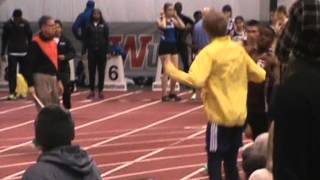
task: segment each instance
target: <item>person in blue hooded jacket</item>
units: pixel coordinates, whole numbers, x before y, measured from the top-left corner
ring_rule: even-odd
[[[88,0],[85,10],[81,13],[78,16],[73,24],[72,29],[73,34],[77,40],[82,41],[83,41],[83,34],[87,24],[90,22],[90,19],[93,12],[93,10],[95,6],[95,2],[92,0]],[[82,49],[82,54],[85,54],[85,48]]]

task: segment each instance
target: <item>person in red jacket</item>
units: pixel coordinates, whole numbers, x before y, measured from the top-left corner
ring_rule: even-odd
[[[54,39],[56,28],[56,26],[53,18],[49,16],[42,16],[39,21],[40,32],[34,36],[28,50],[27,61],[28,66],[27,67],[26,79],[29,87],[29,92],[32,97],[38,97],[38,98],[44,106],[51,104],[59,104],[59,90],[63,93],[63,87],[61,81],[59,80],[58,61],[58,54],[57,45]],[[39,103],[36,104],[39,105]]]

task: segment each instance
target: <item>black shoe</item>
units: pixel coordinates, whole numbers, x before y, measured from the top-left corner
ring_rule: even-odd
[[[101,99],[104,99],[105,98],[103,92],[99,92],[98,96],[100,100]]]
[[[171,101],[170,97],[168,96],[163,96],[162,98],[162,102],[166,102]]]
[[[172,101],[176,101],[176,102],[181,100],[182,99],[175,94],[170,94],[169,97]]]
[[[93,99],[95,97],[95,93],[91,91],[88,95],[87,98],[88,99]]]

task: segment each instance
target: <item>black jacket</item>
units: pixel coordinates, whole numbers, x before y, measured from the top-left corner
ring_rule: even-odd
[[[186,29],[182,29],[176,28],[177,38],[177,46],[179,47],[183,47],[187,45],[186,41],[187,37],[190,32]],[[193,29],[194,23],[192,19],[187,16],[183,14],[179,15],[180,18],[185,25],[185,26],[189,25],[193,27],[190,29]]]
[[[26,60],[27,62],[26,74],[25,74],[27,82],[29,87],[34,85],[33,78],[33,74],[36,73],[41,73],[56,76],[59,80],[59,73],[57,69],[46,54],[44,53],[36,41],[32,41],[28,49],[28,52]],[[45,39],[45,37],[40,34],[40,39]]]
[[[86,29],[84,35],[84,41],[86,48],[90,51],[95,51],[107,53],[109,50],[109,29],[108,25],[104,22],[103,21],[99,22],[97,26],[96,27],[92,21],[88,24],[87,23]]]
[[[14,52],[15,53],[20,53],[27,52],[28,46],[28,45],[31,41],[32,37],[32,31],[29,24],[26,20],[22,20],[19,24],[17,24],[12,20],[14,19],[10,19],[4,24],[3,29],[2,40],[2,44],[1,55],[5,55],[7,49],[8,53],[10,53]]]
[[[58,48],[58,55],[64,55],[65,57],[65,59],[63,60],[59,60],[59,72],[62,73],[70,73],[69,60],[73,59],[75,56],[75,50],[71,42],[68,38],[63,35],[61,35],[60,39],[59,37]]]
[[[88,155],[86,151],[82,150],[79,146],[63,146],[44,153],[40,155],[38,159],[36,164],[32,166],[27,169],[23,176],[23,180],[100,180],[102,179],[99,171],[95,163],[92,158]]]

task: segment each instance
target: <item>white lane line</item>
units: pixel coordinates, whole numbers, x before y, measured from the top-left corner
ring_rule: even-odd
[[[97,143],[91,146],[88,146],[84,148],[86,150],[91,148],[96,147],[111,141],[124,137],[129,135],[157,125],[166,122],[183,115],[197,110],[202,108],[203,106],[201,105],[184,112],[185,113],[179,113],[178,115],[172,116],[161,121],[156,123],[153,123],[149,125],[127,133],[117,136],[113,138],[108,139],[108,140]],[[160,100],[149,103],[148,102],[148,106],[146,106],[147,104],[139,106],[135,108],[130,109],[126,111],[124,111],[128,113],[136,110],[138,110],[145,107],[151,106],[153,105],[161,102]],[[14,149],[18,147],[21,147],[21,145],[17,145],[4,149],[5,150],[0,150],[0,153],[8,151]],[[82,125],[75,128],[76,130],[81,128],[86,127],[93,124],[92,122]],[[11,178],[20,175],[17,173],[21,173],[21,174],[25,171],[20,171],[20,172],[7,176],[7,177]],[[106,118],[99,119],[95,121],[96,123],[110,119],[111,118],[106,117]],[[108,116],[113,118],[119,116],[123,114],[123,112],[115,114],[117,116],[111,115],[113,116]],[[188,93],[190,92],[185,92],[180,94],[179,95],[189,94]],[[31,143],[31,141],[25,143],[27,143],[27,144]],[[24,142],[22,146],[26,145]]]
[[[25,109],[29,107],[33,107],[35,105],[32,103],[27,105],[17,107],[2,111],[0,111],[0,115],[12,112],[20,110]]]
[[[140,91],[135,91],[137,92],[132,92],[124,94],[110,98],[108,98],[102,101],[99,101],[97,102],[84,105],[81,106],[76,108],[73,108],[69,111],[73,112],[73,111],[81,109],[92,106],[106,102],[121,98],[135,94],[142,92]],[[28,121],[23,123],[17,124],[16,125],[3,128],[0,129],[0,132],[2,132],[13,129],[24,126],[30,124],[34,122],[34,120],[30,120]]]
[[[21,170],[23,171],[20,171],[16,173],[10,175],[3,178],[2,180],[12,180],[17,176],[18,176],[22,175],[25,171],[26,170]]]
[[[104,153],[92,155],[92,157],[105,156],[107,156],[112,155],[110,156],[117,155],[121,155],[134,153],[138,153],[152,151],[158,149],[156,148],[151,148],[147,149],[137,150],[123,151],[108,153]],[[28,155],[32,155],[39,154],[39,152],[30,152],[26,153],[18,153],[6,154],[0,155],[0,158],[16,157]],[[202,144],[198,144],[188,145],[181,146],[181,148],[187,148],[202,147],[204,146],[203,142]],[[170,150],[175,149],[179,149],[179,146],[178,148],[172,147],[171,147],[167,149],[169,149]],[[110,145],[102,145],[101,148],[107,147]]]
[[[191,157],[204,156],[207,154],[204,152],[200,153],[195,153],[179,155],[169,156],[163,156],[155,158],[151,158],[143,160],[139,162],[136,163],[139,163],[150,162],[154,161],[158,161],[174,159],[186,158]],[[120,165],[126,163],[130,162],[129,161],[125,161],[123,162],[119,162],[104,164],[98,164],[98,167],[101,168],[107,167]]]
[[[185,169],[193,168],[198,167],[204,164],[189,164],[191,165],[176,166],[167,168],[155,169],[156,170],[143,171],[132,173],[125,174],[114,176],[112,176],[104,178],[104,180],[117,179],[122,179],[122,178],[135,176],[147,174],[151,174],[152,177],[152,174],[157,173],[171,171]]]
[[[200,152],[202,153],[194,153],[178,155],[168,156],[164,156],[153,158],[143,160],[137,163],[149,162],[156,161],[157,161],[173,159],[186,158],[190,157],[203,156],[207,154],[204,152]],[[35,163],[35,161],[29,161],[27,162],[16,163],[5,165],[0,165],[0,169],[12,168],[14,167],[27,166],[31,165]],[[107,167],[120,165],[126,163],[130,161],[123,161],[121,162],[117,162],[101,164],[97,164],[99,168],[102,168]],[[91,156],[95,154],[90,154]]]
[[[183,138],[176,142],[166,147],[159,149],[153,149],[154,151],[143,156],[133,161],[135,161],[136,162],[131,161],[127,162],[127,163],[121,166],[122,168],[125,165],[127,166],[140,161],[144,160],[149,157],[156,154],[161,152],[165,150],[174,149],[185,149],[186,147],[190,147],[203,146],[203,144],[197,145],[174,146],[176,145],[187,140],[192,139],[197,136],[205,132],[203,130],[189,136],[185,138]],[[23,170],[11,175],[7,176],[2,180],[8,180],[17,177],[15,176],[19,176],[24,173],[25,170]],[[95,154],[91,156],[93,157],[104,156],[108,153],[103,153],[105,154]],[[118,153],[110,153],[108,154],[113,156],[117,154]],[[141,151],[149,151],[151,150],[144,149]],[[105,173],[100,176],[104,177],[106,173]],[[124,153],[127,154],[128,154],[128,152]],[[107,174],[109,172],[108,170]],[[119,165],[118,168],[120,167]]]
[[[92,157],[100,157],[107,156],[122,155],[133,154],[137,153],[141,153],[153,151],[159,149],[157,148],[148,148],[150,149],[145,149],[131,150],[127,151],[113,152],[103,153],[97,154],[93,154]],[[171,150],[184,149],[189,148],[204,147],[204,143],[200,143],[202,144],[183,145],[179,146],[170,147],[169,146],[167,150]]]
[[[168,138],[168,139],[152,140],[145,140],[137,141],[127,142],[115,143],[107,144],[103,147],[110,147],[119,146],[123,146],[144,144],[148,144],[161,143],[173,141],[181,139],[179,138]],[[204,137],[205,136],[200,136],[196,138],[193,139],[203,139]],[[185,134],[184,132],[183,134]],[[106,139],[105,137],[104,139]]]
[[[190,132],[194,132],[196,130],[180,130],[182,129],[175,131],[171,132],[167,132],[149,133],[138,134],[129,136],[126,138],[141,137],[149,137],[161,135],[164,136],[174,135],[185,134]],[[91,137],[93,136],[85,137],[81,137],[80,139],[78,132],[76,135],[76,139],[72,142],[82,142],[93,141],[97,141],[113,137],[114,136],[101,136]],[[32,136],[27,136],[29,137],[19,138],[12,138],[4,139],[2,142],[2,143],[15,141],[28,140],[34,137]],[[0,150],[1,149],[11,146],[9,145],[2,145],[4,146],[0,146]],[[125,131],[119,131],[120,133]]]
[[[193,178],[189,180],[208,180],[210,178],[207,176],[205,176],[203,177]]]
[[[192,178],[194,176],[202,172],[204,172],[204,168],[202,167],[193,172],[181,178],[180,180],[188,180]]]
[[[103,118],[92,121],[79,126],[75,127],[75,131],[76,130],[87,127],[91,125],[99,123],[116,117],[138,110],[151,106],[157,104],[161,102],[162,101],[158,100],[156,101],[138,106],[121,112],[111,115],[107,116]],[[31,140],[24,143],[19,144],[11,146],[7,148],[0,150],[0,154],[4,152],[6,152],[10,150],[25,146],[25,145],[33,143],[32,142]],[[103,102],[110,101],[115,99],[119,99],[119,97],[130,96],[128,95],[137,94],[138,92],[143,92],[141,91],[129,93],[122,95],[116,97],[110,98],[101,102],[92,103],[95,104],[100,104]],[[183,92],[185,93],[181,93],[180,95],[188,94],[190,92]],[[88,105],[85,105],[81,107],[88,107]],[[79,109],[78,107],[77,111]],[[34,120],[30,121],[33,122],[33,121]],[[1,129],[0,131],[1,133]],[[117,135],[116,137],[118,137]],[[94,145],[96,145],[95,143]]]
[[[34,103],[26,101],[28,104],[26,105],[13,108],[10,108],[6,110],[0,111],[0,115],[16,111],[28,108],[29,107],[33,107],[34,105]],[[83,93],[78,92],[76,93],[74,93],[70,96],[77,96]]]
[[[141,131],[145,130],[163,123],[167,122],[184,115],[202,108],[203,107],[202,105],[191,109],[175,115],[158,121],[154,123],[148,125],[134,130],[128,132],[117,136],[115,136],[106,140],[99,142],[89,146],[85,147],[86,150],[89,149],[93,148],[98,147],[106,143],[112,142],[113,141],[130,135]]]
[[[178,170],[185,169],[193,168],[198,167],[204,164],[188,164],[190,165],[177,166],[166,168],[157,169],[153,170],[146,171],[142,171],[134,173],[126,174],[104,178],[104,180],[117,179],[126,177],[135,176],[146,174],[160,173],[163,172]],[[8,176],[3,179],[4,180],[17,180],[23,178],[19,175],[21,175],[25,172],[23,171],[16,173],[15,176]],[[15,177],[16,176],[18,177]]]
[[[101,104],[103,102],[111,101],[115,99],[117,99],[131,95],[136,94],[138,93],[136,92],[130,92],[132,93],[127,93],[122,95],[113,97],[102,101],[101,102],[97,102],[89,105],[85,105],[77,108],[72,109],[71,111],[79,110],[81,108],[89,107],[97,104]],[[20,144],[14,145],[4,149],[0,150],[0,153],[6,152],[10,150],[25,146],[25,145],[33,143],[30,141],[32,140],[25,142]],[[18,127],[20,127],[24,125],[29,124],[34,122],[34,120],[33,120],[26,122],[19,125],[9,127],[2,129],[0,129],[0,132],[2,132],[6,130],[12,129]],[[92,121],[92,122],[84,124],[75,128],[75,129],[79,129],[93,124],[98,123],[98,121]],[[100,119],[99,123],[101,121]]]
[[[180,140],[165,147],[161,148],[158,149],[149,153],[139,157],[129,162],[117,167],[110,170],[106,172],[102,173],[101,177],[102,176],[103,177],[110,175],[110,174],[118,171],[135,163],[143,160],[149,157],[159,153],[167,149],[168,147],[173,146],[192,138],[197,136],[205,132],[205,130],[202,130],[189,136],[181,139]],[[197,110],[199,108],[193,108],[193,111]],[[190,109],[189,112],[190,114]]]

